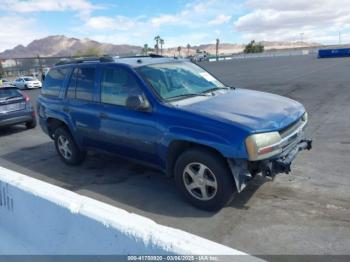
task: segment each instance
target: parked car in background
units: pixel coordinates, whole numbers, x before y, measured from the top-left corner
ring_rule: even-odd
[[[208,53],[206,51],[202,50],[197,50],[196,54],[193,56],[191,60],[194,62],[198,62],[207,61],[208,59]]]
[[[42,93],[39,97],[37,107],[41,128],[54,140],[56,149],[61,159],[68,165],[78,165],[84,160],[87,150],[94,149],[111,152],[158,168],[169,176],[173,176],[181,193],[195,206],[207,210],[218,210],[230,202],[236,191],[242,192],[249,180],[259,173],[272,178],[275,174],[290,172],[292,162],[301,150],[311,149],[311,140],[305,139],[304,131],[307,125],[308,118],[303,105],[286,97],[250,90],[227,87],[212,75],[197,65],[190,62],[175,59],[159,57],[133,57],[135,58],[105,59],[90,61],[82,60],[67,62],[52,68],[46,77]]]
[[[35,111],[33,107],[29,97],[25,95],[19,90],[17,88],[8,86],[6,87],[0,88],[0,127],[9,126],[23,123],[28,129],[36,127],[36,120]]]
[[[3,78],[1,79],[0,77],[0,88],[3,87],[13,86],[12,82],[11,82],[8,80]]]
[[[19,77],[13,81],[13,85],[17,87],[17,88],[24,89],[41,88],[42,86],[42,82],[37,79],[33,77],[29,76],[22,76],[24,77]]]

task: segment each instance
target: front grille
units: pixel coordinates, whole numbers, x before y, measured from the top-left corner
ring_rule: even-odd
[[[296,121],[287,126],[281,130],[279,131],[282,141],[282,150],[283,152],[287,152],[292,148],[302,139],[303,135],[303,133],[299,131],[301,127],[304,129],[307,122],[307,118],[306,120],[303,116]]]
[[[300,126],[304,124],[304,121],[303,121],[301,116],[298,120],[292,123],[281,130],[280,129],[279,133],[282,139],[290,135],[296,131]]]

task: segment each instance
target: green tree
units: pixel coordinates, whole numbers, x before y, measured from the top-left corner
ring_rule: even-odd
[[[180,58],[181,54],[181,46],[178,46],[177,51],[178,51],[178,55]]]
[[[187,47],[187,56],[189,56],[189,54],[191,46],[190,44],[187,44],[186,49]]]
[[[260,43],[256,43],[253,39],[250,43],[245,46],[244,53],[260,53],[264,51],[264,46]]]
[[[155,47],[157,56],[159,53],[159,46],[161,38],[158,34],[154,39],[156,42]]]
[[[148,44],[144,44],[144,46],[142,50],[142,53],[146,55],[148,54],[149,49]]]
[[[4,77],[4,72],[2,64],[2,60],[0,60],[0,78]]]
[[[164,40],[162,39],[159,40],[161,51],[161,56],[163,52],[163,50]]]

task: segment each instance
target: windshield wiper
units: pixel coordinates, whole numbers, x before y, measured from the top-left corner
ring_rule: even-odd
[[[229,87],[213,87],[215,88],[211,88],[202,92],[202,94],[205,94],[206,93],[215,91],[223,89],[227,90],[231,90],[230,89]]]
[[[167,100],[169,101],[170,100],[175,100],[177,99],[189,97],[202,96],[208,97],[208,95],[203,93],[189,93],[187,94],[183,94],[168,98]]]

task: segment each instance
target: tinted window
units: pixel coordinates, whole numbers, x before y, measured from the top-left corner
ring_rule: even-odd
[[[75,68],[73,72],[69,81],[69,82],[66,95],[67,98],[75,98],[76,84],[77,76],[78,72],[78,68]]]
[[[78,71],[76,83],[76,99],[86,100],[88,101],[92,101],[94,84],[95,78],[95,68],[91,67],[86,67],[88,68],[79,68]]]
[[[14,89],[0,89],[0,100],[1,100],[11,97],[21,97],[22,95],[18,90]]]
[[[36,80],[32,77],[25,77],[24,80],[27,81],[33,81]]]
[[[142,92],[137,83],[133,75],[126,70],[122,68],[107,68],[102,72],[101,87],[101,102],[104,103],[125,106],[126,104],[126,100],[129,96],[134,95],[132,96],[142,95]]]
[[[42,94],[54,96],[58,96],[61,88],[63,85],[64,80],[68,71],[67,67],[63,69],[54,69],[50,70],[45,79],[44,85],[42,90]]]

